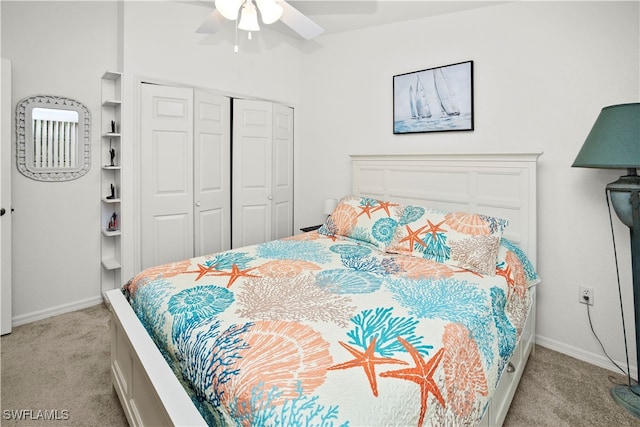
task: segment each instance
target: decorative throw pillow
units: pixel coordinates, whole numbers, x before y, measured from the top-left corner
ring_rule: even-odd
[[[323,226],[317,232],[329,236],[342,236],[351,240],[368,243],[384,251],[395,235],[398,220],[402,214],[402,207],[398,204],[366,197],[352,196],[345,196],[338,204]]]
[[[387,252],[403,254],[425,258],[470,270],[482,274],[494,276],[496,272],[496,264],[499,245],[502,234],[508,222],[502,219],[474,213],[462,212],[447,212],[429,209],[415,205],[407,205],[404,209],[393,239],[386,248]]]

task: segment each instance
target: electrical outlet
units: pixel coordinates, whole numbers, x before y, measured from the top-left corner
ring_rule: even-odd
[[[579,302],[584,304],[593,305],[594,305],[594,289],[595,288],[581,285],[579,287]]]

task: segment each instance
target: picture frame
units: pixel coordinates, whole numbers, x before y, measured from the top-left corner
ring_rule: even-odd
[[[456,131],[474,131],[473,72],[473,60],[396,75],[393,76],[393,134],[401,134]]]

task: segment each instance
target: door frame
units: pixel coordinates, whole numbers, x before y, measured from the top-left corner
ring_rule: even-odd
[[[9,59],[1,58],[0,82],[1,86],[0,91],[0,198],[0,205],[5,211],[0,220],[0,334],[10,333],[12,329],[12,273],[11,240],[12,222],[11,177],[12,173],[11,160],[12,143],[11,132],[12,128],[11,69],[11,63]]]

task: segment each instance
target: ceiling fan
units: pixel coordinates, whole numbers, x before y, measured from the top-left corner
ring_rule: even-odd
[[[228,20],[236,21],[239,16],[238,28],[249,32],[260,30],[257,17],[259,12],[264,24],[271,24],[279,20],[305,39],[309,40],[323,33],[324,29],[284,0],[215,0],[215,10],[210,14],[196,31],[197,33],[210,34],[216,33],[223,24]]]

